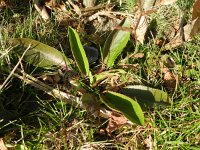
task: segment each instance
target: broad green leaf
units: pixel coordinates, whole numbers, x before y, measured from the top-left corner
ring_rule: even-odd
[[[144,125],[144,116],[142,110],[140,106],[137,102],[132,99],[131,98],[119,93],[108,91],[106,91],[106,92],[100,95],[102,102],[108,106],[110,108],[116,110],[120,112],[131,121],[140,125]]]
[[[89,65],[88,60],[86,56],[86,54],[84,50],[83,45],[82,45],[78,34],[73,28],[69,27],[68,30],[69,40],[72,53],[77,65],[79,69],[82,74],[83,75],[87,75],[88,77],[89,73]]]
[[[171,102],[171,101],[167,93],[163,91],[156,89],[140,85],[130,85],[128,86],[127,86],[122,89],[122,93],[125,95],[129,96],[129,97],[137,99],[137,102],[144,108],[149,107],[153,107],[157,105],[164,104],[170,104]]]
[[[70,62],[69,62],[64,54],[56,49],[40,42],[32,39],[26,38],[17,38],[11,40],[11,43],[13,46],[17,46],[19,53],[22,54],[25,50],[27,48],[30,46],[30,49],[28,49],[23,59],[25,61],[35,66],[47,68],[51,68],[53,66],[59,66],[63,67],[67,66]]]
[[[130,33],[131,32],[118,29],[116,29],[112,31],[106,40],[102,51],[103,55],[103,61],[105,65],[106,63],[107,67],[109,67],[113,66],[114,62],[119,55],[122,51],[126,45],[130,37]],[[120,24],[121,27],[130,27],[130,20],[129,18],[125,18]]]

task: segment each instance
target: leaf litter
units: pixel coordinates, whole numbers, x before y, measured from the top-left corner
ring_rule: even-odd
[[[0,150],[7,150],[7,147],[6,147],[2,138],[0,138]]]
[[[69,25],[71,21],[73,22],[76,20],[79,23],[75,26],[80,32],[84,32],[83,28],[85,24],[90,24],[89,28],[92,27],[95,29],[89,34],[96,32],[96,33],[106,31],[110,31],[114,29],[124,17],[128,16],[133,18],[132,23],[132,27],[136,29],[130,29],[130,32],[134,32],[134,38],[141,43],[144,43],[146,37],[147,29],[149,26],[149,16],[153,13],[158,13],[158,15],[168,17],[161,12],[164,10],[159,10],[166,7],[175,7],[177,11],[177,17],[174,17],[174,13],[172,14],[171,9],[167,10],[165,14],[171,14],[176,21],[171,21],[169,25],[171,29],[167,29],[166,37],[169,37],[167,33],[170,33],[171,38],[167,39],[166,48],[167,49],[176,47],[180,45],[185,41],[187,41],[191,38],[197,33],[199,32],[198,26],[199,24],[199,19],[195,20],[198,16],[198,9],[199,1],[197,0],[193,6],[192,19],[193,20],[192,24],[188,23],[185,28],[181,22],[181,15],[182,17],[181,11],[176,5],[177,0],[171,0],[169,1],[165,0],[157,1],[155,5],[154,4],[155,1],[153,0],[150,2],[146,2],[142,5],[138,5],[138,9],[134,15],[129,13],[125,13],[114,10],[115,4],[109,3],[99,4],[95,5],[94,1],[91,8],[89,5],[91,4],[84,4],[78,2],[66,1],[55,2],[54,0],[45,0],[45,7],[53,11],[57,12],[55,16],[63,24],[67,24]],[[48,18],[45,13],[41,18]],[[148,11],[152,12],[149,14],[146,12]],[[42,12],[38,9],[39,13]],[[187,30],[190,30],[189,33]],[[86,3],[86,1],[83,2]],[[69,9],[66,8],[71,8]]]
[[[127,121],[127,118],[122,115],[118,113],[113,111],[110,116],[108,124],[106,128],[106,130],[109,136],[111,136],[113,132],[121,128],[125,125],[126,125]]]

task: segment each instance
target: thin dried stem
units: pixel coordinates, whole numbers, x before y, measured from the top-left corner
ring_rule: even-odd
[[[39,89],[56,98],[61,99],[67,103],[68,103],[75,107],[82,108],[83,108],[83,106],[82,102],[81,102],[79,97],[73,96],[72,94],[61,91],[57,89],[51,87],[47,85],[41,81],[36,78],[35,78],[32,76],[19,69],[17,69],[17,73],[13,73],[14,76],[20,79],[26,83],[31,85]],[[105,109],[107,108],[101,107],[99,111],[100,111],[99,116],[105,118],[110,118],[112,111]],[[127,123],[127,124],[131,124],[128,120]]]
[[[16,73],[12,74],[22,80],[28,84],[29,84],[45,92],[50,95],[59,99],[61,99],[70,104],[76,107],[80,107],[82,104],[79,99],[79,98],[72,95],[59,90],[51,87],[41,81],[36,78],[33,77],[19,69],[17,71],[21,73],[23,75],[20,75]]]
[[[0,85],[0,94],[2,92],[3,88],[7,83],[12,76],[16,69],[17,69],[23,58],[28,49],[30,49],[31,45],[29,45],[22,55],[21,57],[15,66],[12,70],[9,75],[3,83],[4,84]]]

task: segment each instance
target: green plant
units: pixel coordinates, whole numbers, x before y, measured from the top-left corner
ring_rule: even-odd
[[[49,46],[34,40],[25,38],[20,38],[11,40],[12,45],[18,45],[17,50],[22,53],[24,49],[28,49],[23,59],[27,62],[35,66],[45,68],[45,69],[55,67],[53,66],[64,68],[69,77],[68,80],[73,85],[74,91],[76,91],[80,94],[77,98],[81,100],[82,106],[92,113],[98,114],[101,107],[105,105],[111,109],[121,112],[125,116],[132,122],[142,125],[144,124],[144,116],[142,108],[155,106],[154,104],[170,103],[170,99],[166,93],[160,90],[155,89],[144,86],[134,86],[136,85],[128,86],[122,86],[127,85],[128,81],[117,88],[113,87],[111,83],[107,81],[114,77],[121,78],[127,73],[126,70],[118,68],[117,64],[115,65],[116,60],[123,50],[129,40],[130,36],[130,32],[116,29],[111,32],[107,39],[101,52],[101,59],[102,57],[101,65],[92,70],[89,65],[87,57],[80,39],[78,34],[73,28],[69,27],[68,32],[71,50],[75,61],[75,64],[71,61],[61,52]],[[130,27],[130,21],[128,17],[121,22],[120,26],[125,27]],[[48,87],[47,86],[46,92],[54,92],[56,91]],[[72,97],[68,97],[68,101],[70,101]],[[61,93],[60,91],[57,92]]]

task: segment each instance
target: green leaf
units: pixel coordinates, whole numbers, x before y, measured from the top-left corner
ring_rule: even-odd
[[[106,63],[107,67],[109,67],[113,66],[114,62],[119,55],[122,51],[126,45],[130,37],[130,33],[131,32],[122,30],[116,29],[112,31],[108,37],[105,43],[102,51],[103,55],[103,61],[105,65]],[[130,20],[129,18],[125,18],[120,24],[120,26],[125,27],[130,27]]]
[[[104,71],[98,74],[95,74],[94,77],[94,82],[98,82],[103,80],[110,76],[112,76],[117,75],[124,74],[127,72],[122,69],[112,69],[110,70]]]
[[[132,98],[136,98],[138,103],[140,104],[142,108],[150,107],[150,108],[155,106],[157,105],[166,104],[170,104],[171,102],[171,101],[167,93],[163,91],[156,89],[140,85],[130,85],[123,88],[122,91],[123,94],[128,96]]]
[[[95,74],[94,77],[95,81],[101,80],[102,79],[108,76],[113,75],[120,74],[124,74],[127,72],[122,69],[112,69],[110,70],[104,71],[98,74]]]
[[[25,145],[19,144],[17,144],[14,149],[17,150],[28,150],[28,149]]]
[[[86,54],[84,50],[83,45],[82,45],[78,34],[73,28],[69,27],[68,30],[69,39],[72,53],[77,65],[79,69],[82,74],[83,75],[87,75],[88,77],[89,73],[89,65],[88,60],[86,56]]]
[[[64,67],[71,63],[69,62],[64,54],[56,49],[40,42],[32,39],[26,38],[15,38],[10,41],[11,45],[16,46],[17,46],[17,49],[21,55],[25,51],[26,47],[27,49],[30,45],[30,49],[28,49],[23,59],[25,61],[35,66],[46,68],[50,68],[53,66],[59,66]]]
[[[100,95],[102,102],[108,106],[110,108],[116,110],[120,112],[131,121],[140,125],[144,125],[144,116],[140,106],[137,102],[130,98],[122,94],[114,92],[108,91],[106,91],[106,92]]]

